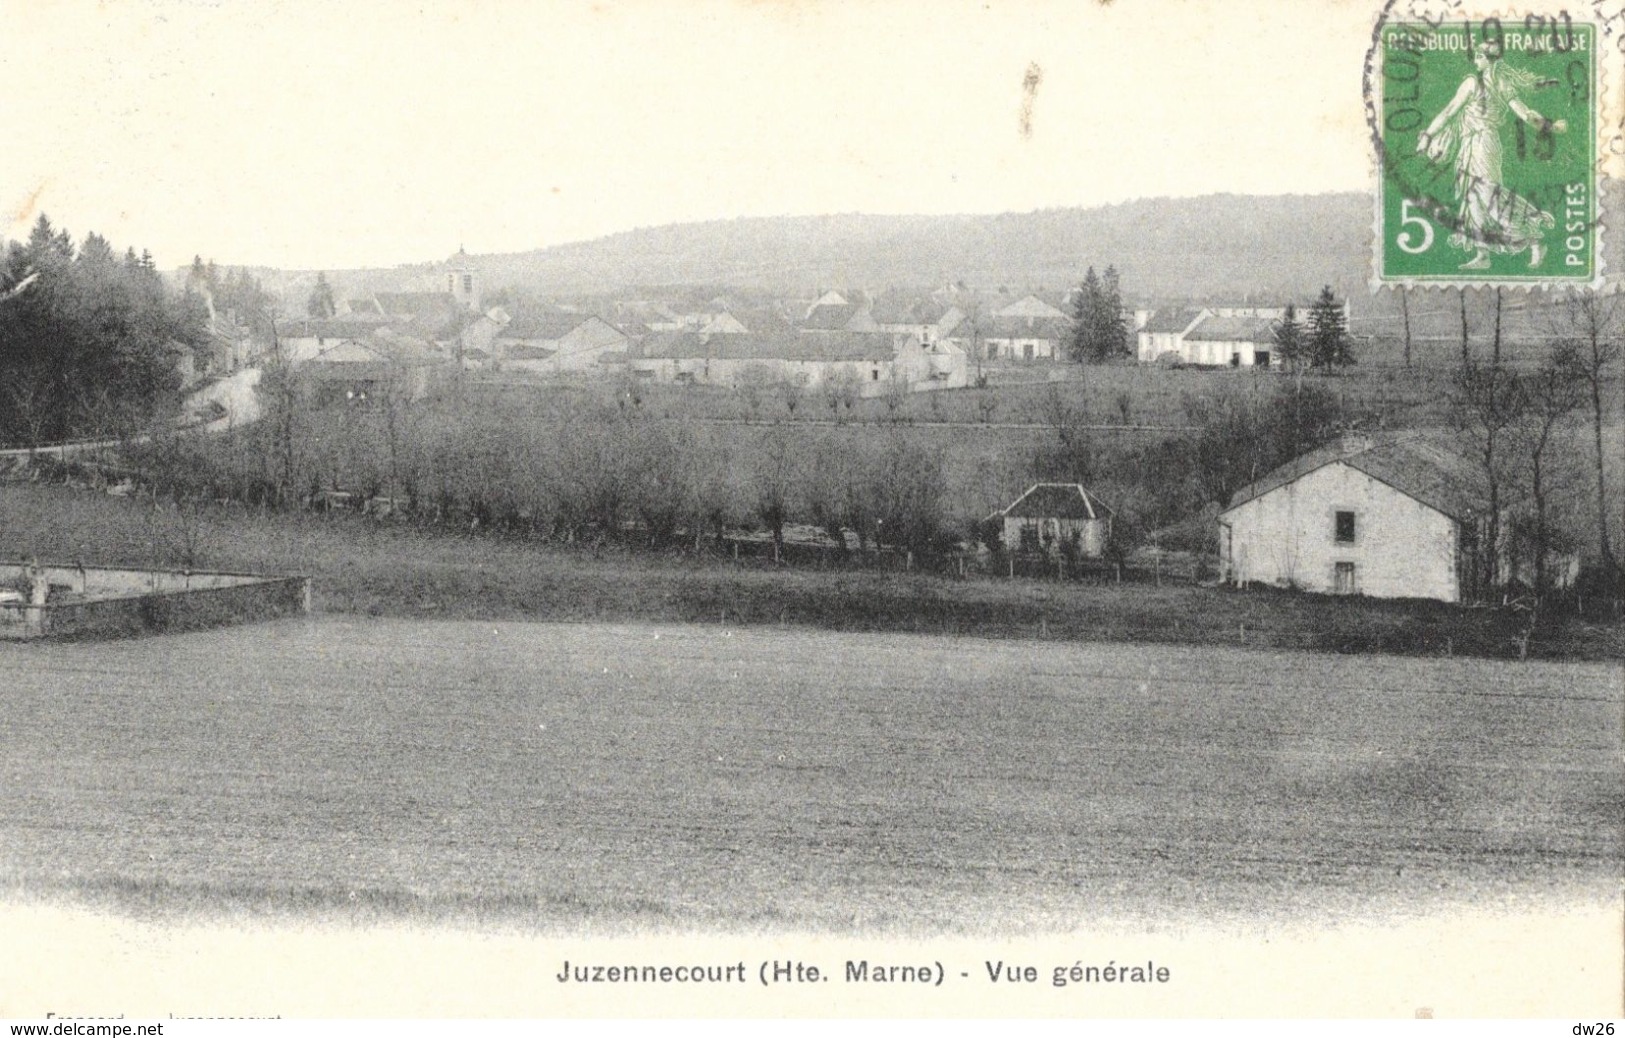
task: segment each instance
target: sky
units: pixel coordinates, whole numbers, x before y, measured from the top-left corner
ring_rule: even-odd
[[[41,211],[79,238],[91,230],[176,268],[198,254],[224,264],[331,270],[441,260],[461,247],[473,254],[522,251],[648,226],[719,218],[830,213],[997,213],[1212,193],[1306,193],[1368,189],[1372,169],[1359,86],[1375,0],[929,0],[418,0],[121,0],[0,0],[5,42],[0,58],[0,235],[23,237]]]

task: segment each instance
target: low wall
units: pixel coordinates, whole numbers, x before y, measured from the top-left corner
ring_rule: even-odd
[[[309,577],[265,577],[242,574],[198,573],[48,566],[37,567],[54,591],[72,592],[74,599],[34,605],[26,602],[0,604],[0,639],[116,637],[200,629],[309,613],[310,597]],[[0,586],[14,585],[26,574],[25,564],[0,564]]]
[[[67,566],[42,564],[36,567],[51,587],[95,597],[108,597],[238,586],[273,578],[244,574]],[[26,580],[27,563],[0,562],[0,586],[15,585]]]

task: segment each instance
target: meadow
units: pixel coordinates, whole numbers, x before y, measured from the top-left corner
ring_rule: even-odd
[[[453,920],[580,932],[785,930],[910,935],[1070,931],[1099,920],[1293,920],[1615,895],[1622,861],[1621,688],[1617,666],[1380,658],[1170,646],[1083,645],[707,625],[433,622],[323,617],[165,638],[99,644],[0,646],[7,794],[0,812],[0,885],[10,898],[66,900],[161,917]]]
[[[1172,579],[1159,586],[1142,570],[1121,585],[1107,575],[1087,580],[1011,579],[1000,572],[924,573],[888,568],[785,566],[761,555],[732,558],[707,551],[647,551],[614,544],[551,544],[520,536],[448,530],[348,514],[262,511],[237,505],[119,498],[66,486],[0,485],[0,555],[21,559],[309,575],[317,612],[423,619],[642,621],[797,626],[852,632],[913,632],[1027,640],[1118,641],[1444,656],[1611,660],[1625,659],[1625,627],[1605,600],[1578,615],[1545,612],[1529,638],[1528,615],[1502,609],[1466,609],[1446,604],[1203,587]]]

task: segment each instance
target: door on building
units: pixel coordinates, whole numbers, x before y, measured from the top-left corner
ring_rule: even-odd
[[[1335,566],[1334,583],[1334,591],[1338,594],[1355,594],[1357,590],[1355,563],[1350,562],[1337,562]]]

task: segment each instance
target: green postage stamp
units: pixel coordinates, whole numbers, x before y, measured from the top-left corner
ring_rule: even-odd
[[[1378,160],[1375,277],[1377,284],[1595,284],[1601,276],[1601,224],[1598,192],[1599,40],[1598,26],[1566,16],[1402,21],[1380,24],[1374,42],[1377,99],[1368,98]]]

